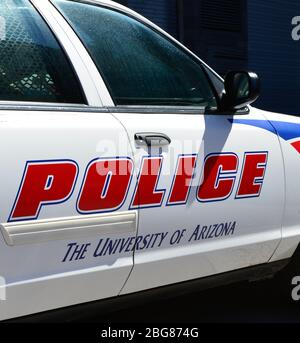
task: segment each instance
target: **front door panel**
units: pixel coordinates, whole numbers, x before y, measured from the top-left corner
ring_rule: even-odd
[[[117,116],[126,127],[135,150],[136,167],[140,172],[138,192],[140,198],[132,201],[131,206],[140,211],[139,219],[138,240],[140,244],[136,245],[134,269],[123,291],[125,293],[206,276],[258,264],[265,263],[270,259],[281,237],[281,225],[284,199],[283,166],[280,149],[276,135],[266,135],[264,130],[253,126],[239,125],[238,118],[257,120],[262,119],[259,114],[252,113],[248,116],[242,116],[159,114],[123,114]],[[160,132],[167,135],[173,140],[169,146],[148,148],[137,145],[134,139],[135,132]],[[149,153],[153,162],[152,177],[144,177],[145,160],[149,161]],[[187,168],[182,168],[185,162]]]

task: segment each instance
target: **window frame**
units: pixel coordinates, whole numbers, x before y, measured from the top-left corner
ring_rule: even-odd
[[[32,8],[44,23],[48,29],[53,38],[57,43],[61,51],[70,67],[70,69],[73,73],[74,78],[79,88],[77,89],[81,92],[83,102],[78,103],[58,102],[31,101],[9,100],[0,100],[0,110],[5,109],[15,109],[19,107],[23,108],[28,107],[32,109],[36,107],[39,108],[42,106],[51,108],[56,107],[84,107],[88,106],[88,103],[86,93],[80,80],[76,69],[70,58],[69,54],[62,43],[57,35],[49,24],[45,17],[36,7],[32,0],[28,0]]]
[[[10,101],[0,100],[0,111],[5,110],[14,111],[21,110],[25,111],[76,112],[93,112],[104,113],[109,112],[126,113],[160,113],[184,115],[206,114],[229,115],[237,114],[241,115],[245,114],[249,114],[251,106],[233,113],[221,113],[218,108],[213,114],[205,111],[203,107],[185,106],[178,106],[174,107],[170,106],[116,106],[113,102],[112,98],[99,71],[85,46],[68,22],[52,2],[52,0],[29,0],[29,1],[44,21],[60,46],[73,69],[80,85],[83,97],[87,100],[86,104],[55,103],[47,102],[30,102]],[[125,15],[129,16],[154,30],[159,34],[182,50],[192,58],[202,67],[214,92],[217,92],[213,79],[209,76],[208,69],[220,82],[224,83],[224,79],[218,74],[207,64],[185,46],[154,23],[137,13],[128,8],[116,3],[107,3],[100,0],[86,0],[82,2],[92,5],[101,6],[108,9],[118,11]],[[216,93],[217,104],[219,104],[220,98]]]
[[[102,101],[106,90],[102,87],[100,96],[99,85],[104,81],[100,78],[97,86],[93,67],[94,63],[90,58],[88,53],[70,26],[51,3],[47,0],[28,0],[48,28],[60,47],[74,73],[85,103],[68,103],[25,101],[11,100],[0,100],[0,111],[4,110],[15,111],[19,110],[28,111],[38,111],[87,112],[85,111],[94,112],[108,112]],[[107,106],[111,106],[108,100],[109,95],[104,98]]]
[[[217,108],[213,111],[208,111],[203,108],[205,107],[195,106],[183,106],[149,105],[116,105],[110,92],[110,88],[105,84],[105,86],[110,95],[113,105],[106,106],[116,112],[124,112],[124,111],[137,113],[142,110],[144,110],[149,113],[157,110],[161,113],[172,113],[177,112],[180,114],[193,114],[197,113],[204,114],[222,114],[219,110],[221,100],[213,81],[208,74],[207,69],[221,82],[224,83],[223,78],[218,75],[214,70],[186,47],[162,29],[144,17],[124,6],[117,4],[109,4],[105,2],[94,0],[72,0],[70,1],[104,8],[113,11],[118,12],[139,22],[143,25],[149,28],[163,38],[169,41],[173,45],[194,61],[202,70],[215,97],[217,105]],[[66,22],[80,41],[92,60],[98,71],[104,83],[105,83],[102,73],[98,68],[86,45],[78,35],[67,18],[63,14],[53,0],[46,0],[49,1],[59,14]]]

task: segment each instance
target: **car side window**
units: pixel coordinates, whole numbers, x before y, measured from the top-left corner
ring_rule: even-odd
[[[192,106],[217,107],[216,100],[214,92],[202,67],[195,59],[166,37],[147,25],[121,12],[101,6],[80,1],[53,0],[53,2],[72,26],[90,53],[104,79],[114,101],[116,105]]]
[[[0,1],[0,101],[42,102],[65,103],[86,103],[82,94],[81,87],[70,64],[61,48],[48,27],[29,1],[25,0]]]

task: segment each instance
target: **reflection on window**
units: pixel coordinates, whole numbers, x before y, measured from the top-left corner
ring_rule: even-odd
[[[88,49],[99,69],[109,89],[114,100],[117,105],[172,105],[216,107],[216,101],[208,81],[200,65],[184,51],[152,29],[138,21],[122,13],[106,8],[79,2],[72,2],[61,0],[55,0],[54,2],[75,30]]]

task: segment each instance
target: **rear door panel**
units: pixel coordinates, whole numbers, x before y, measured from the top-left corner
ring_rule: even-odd
[[[0,110],[0,156],[2,156],[2,166],[0,171],[1,189],[0,199],[1,207],[0,220],[2,224],[2,234],[7,225],[24,225],[20,228],[8,228],[12,238],[11,244],[1,236],[0,243],[0,275],[5,278],[7,285],[7,301],[0,305],[0,318],[4,319],[10,316],[16,316],[118,295],[126,280],[133,265],[133,251],[123,251],[118,254],[99,254],[99,246],[109,238],[113,238],[117,233],[125,238],[136,235],[136,225],[137,217],[135,211],[128,211],[135,183],[134,171],[128,191],[128,196],[120,207],[112,213],[104,214],[100,211],[91,217],[99,226],[93,231],[93,222],[81,224],[88,214],[79,213],[77,205],[79,193],[83,183],[86,169],[90,162],[98,158],[109,159],[125,156],[132,159],[125,130],[109,113],[68,112],[22,111]],[[10,216],[19,193],[27,161],[35,161],[40,164],[63,161],[72,161],[78,167],[73,189],[66,199],[42,204],[36,218],[28,220]],[[54,230],[59,229],[55,221],[65,218],[64,228],[70,226],[74,233],[64,236]],[[38,186],[34,177],[30,185],[29,194],[35,194]],[[36,223],[44,223],[38,235],[28,237],[28,233],[36,231]],[[107,218],[116,225],[100,225],[102,219]],[[134,214],[129,225],[128,213]],[[114,217],[121,213],[118,224]],[[29,196],[26,207],[33,201]]]

